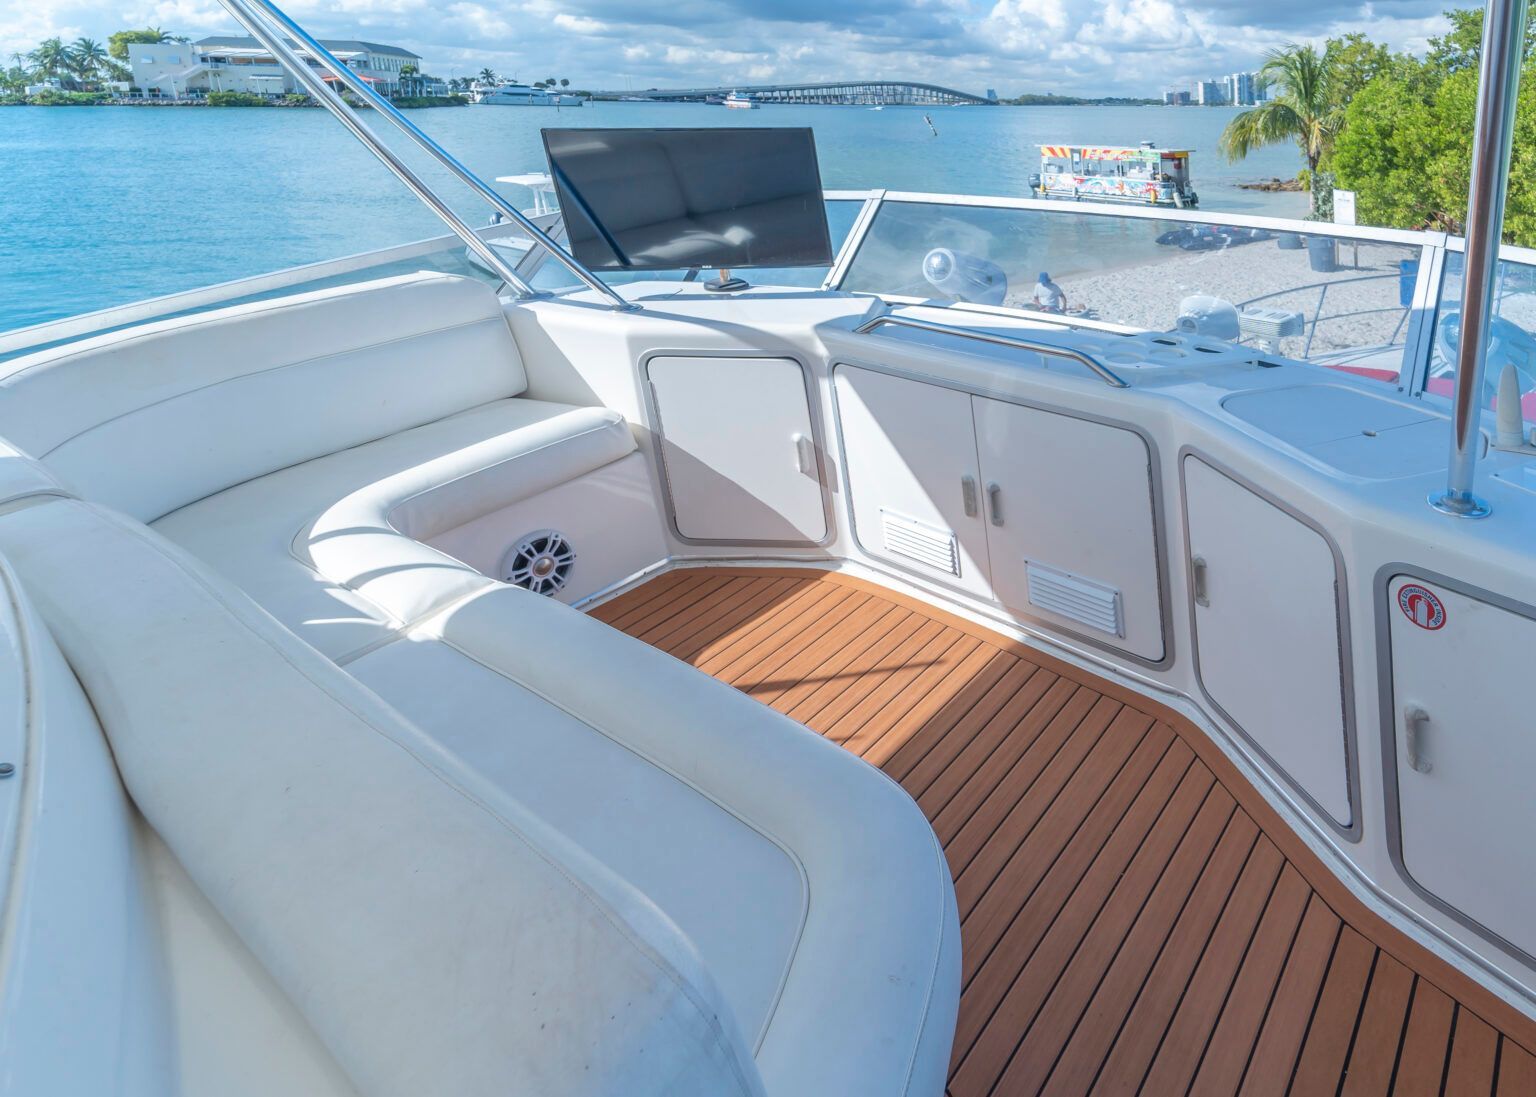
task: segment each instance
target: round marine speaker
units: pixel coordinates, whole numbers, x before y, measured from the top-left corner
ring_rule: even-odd
[[[569,541],[563,533],[553,530],[541,530],[525,536],[503,556],[500,572],[503,581],[543,595],[552,595],[562,589],[567,583],[577,556]]]

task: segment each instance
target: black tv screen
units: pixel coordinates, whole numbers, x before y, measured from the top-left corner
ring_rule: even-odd
[[[675,129],[544,129],[544,142],[571,250],[582,263],[595,270],[620,271],[817,266],[830,265],[833,257],[812,131],[808,128],[747,128]]]

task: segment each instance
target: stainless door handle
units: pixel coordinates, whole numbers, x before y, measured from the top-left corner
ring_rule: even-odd
[[[796,459],[796,465],[798,472],[808,476],[815,474],[815,457],[814,448],[811,438],[801,433],[796,433],[793,437]]]
[[[1001,527],[1004,523],[1000,500],[1001,488],[996,482],[990,482],[986,488],[991,524]]]
[[[973,476],[967,474],[960,477],[964,515],[968,517],[976,517],[978,512],[978,503],[976,482]]]
[[[1210,607],[1207,585],[1207,561],[1201,556],[1193,556],[1191,563],[1191,577],[1194,599],[1197,606]]]
[[[1419,705],[1410,704],[1405,707],[1403,714],[1405,733],[1405,749],[1409,765],[1414,771],[1425,774],[1431,773],[1433,767],[1425,753],[1425,738],[1430,720],[1429,714]]]

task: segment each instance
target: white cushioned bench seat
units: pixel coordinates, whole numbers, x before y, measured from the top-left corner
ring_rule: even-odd
[[[396,642],[364,655],[346,668],[472,768],[494,782],[651,897],[694,942],[734,1009],[771,1095],[937,1095],[943,1092],[959,998],[959,929],[949,868],[929,824],[907,794],[881,773],[800,725],[667,655],[563,605],[515,588],[497,586],[455,604]]]
[[[43,461],[80,494],[147,521],[235,484],[526,391],[528,381],[499,300],[488,286],[467,278],[424,272],[210,311],[101,335],[0,364],[0,436]]]
[[[448,753],[328,660],[298,641],[235,589],[144,526],[92,504],[51,498],[0,516],[0,551],[14,568],[91,700],[133,802],[207,898],[287,995],[364,1097],[504,1097],[509,1094],[634,1095],[641,1097],[761,1095],[762,1081],[731,1011],[688,939],[645,896]]]
[[[207,561],[312,645],[337,660],[392,638],[397,630],[457,598],[492,585],[492,580],[421,542],[471,518],[595,470],[634,451],[635,441],[625,421],[612,411],[517,398],[498,401],[248,481],[174,511],[154,523],[154,528]]]

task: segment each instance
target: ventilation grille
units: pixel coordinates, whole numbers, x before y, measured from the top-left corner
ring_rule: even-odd
[[[1030,604],[1079,622],[1097,630],[1119,637],[1124,637],[1121,596],[1117,589],[1083,579],[1060,570],[1030,561],[1026,565]]]
[[[955,576],[961,575],[957,539],[953,531],[937,528],[888,510],[881,509],[884,545],[887,551]]]
[[[541,530],[527,535],[504,555],[500,569],[502,581],[545,595],[552,595],[562,589],[568,581],[577,555],[564,534],[553,530]]]

